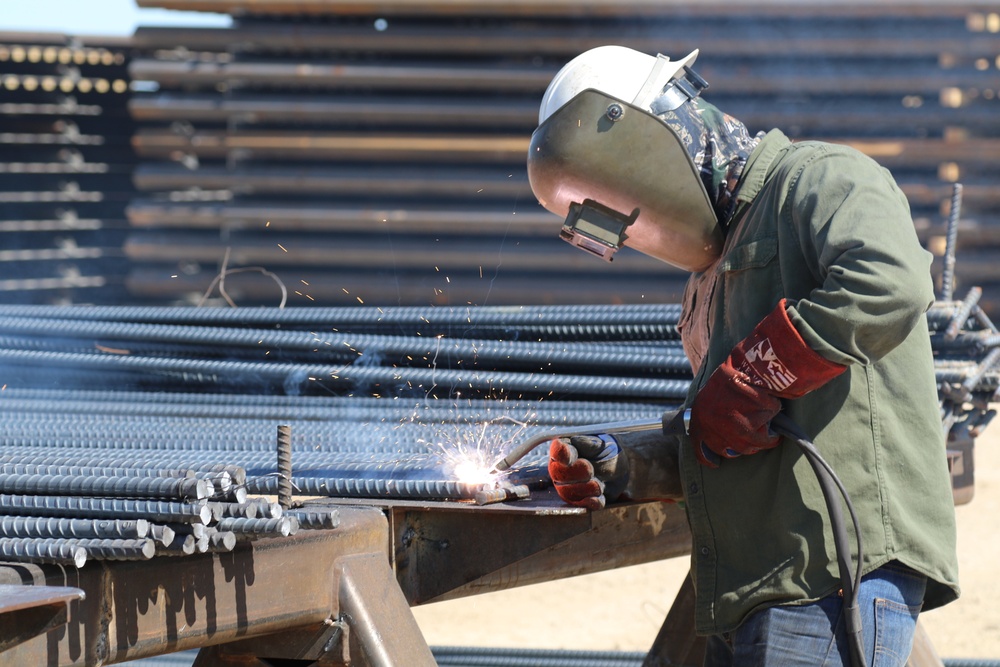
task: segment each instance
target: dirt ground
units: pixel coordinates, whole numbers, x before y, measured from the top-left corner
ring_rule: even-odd
[[[688,567],[686,558],[680,558],[414,608],[414,613],[428,643],[433,646],[491,646],[557,649],[645,651],[653,640]],[[922,614],[921,621],[942,658],[1000,658],[1000,466],[1000,419],[975,441],[976,482],[974,500],[957,508],[962,598],[949,606]]]

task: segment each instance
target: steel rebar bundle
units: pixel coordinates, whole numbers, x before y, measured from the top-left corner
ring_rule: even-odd
[[[337,527],[336,513],[296,509],[294,495],[467,501],[513,500],[548,482],[543,450],[527,456],[501,489],[460,481],[455,465],[471,461],[488,468],[518,442],[560,426],[654,418],[684,400],[692,375],[676,339],[679,307],[379,308],[263,309],[0,306],[0,367],[8,381],[0,397],[0,540],[48,540],[29,552],[63,563],[82,558],[142,558],[226,550],[240,540]],[[979,293],[975,288],[963,300],[937,302],[928,315],[945,429],[959,422],[983,428],[993,413],[987,408],[999,386],[1000,334],[978,306]],[[274,502],[246,498],[246,494],[282,496],[286,509]],[[22,542],[11,543],[11,558],[26,552]]]

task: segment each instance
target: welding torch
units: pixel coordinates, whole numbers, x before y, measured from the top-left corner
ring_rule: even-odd
[[[679,410],[665,412],[661,419],[632,420],[575,426],[545,432],[527,439],[522,442],[494,466],[492,472],[497,474],[508,470],[536,447],[557,438],[567,438],[580,435],[601,434],[611,435],[651,430],[662,429],[666,432],[677,419],[684,419],[684,411]]]

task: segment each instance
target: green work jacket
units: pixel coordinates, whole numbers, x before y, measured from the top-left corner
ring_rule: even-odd
[[[886,170],[853,148],[817,142],[792,143],[779,131],[771,131],[760,141],[745,167],[736,210],[728,232],[709,310],[710,332],[706,356],[696,374],[687,403],[734,347],[785,297],[792,322],[807,343],[824,357],[848,367],[846,372],[803,398],[785,402],[785,411],[805,430],[845,485],[861,520],[865,573],[896,559],[929,577],[925,609],[942,605],[958,597],[954,508],[941,423],[926,313],[934,299],[929,253],[919,246],[906,199]],[[829,516],[813,470],[794,442],[783,441],[777,448],[723,462],[716,470],[699,465],[689,441],[681,449],[682,480],[692,536],[692,568],[697,594],[696,623],[699,634],[731,631],[751,612],[779,604],[804,604],[838,591],[839,577]]]

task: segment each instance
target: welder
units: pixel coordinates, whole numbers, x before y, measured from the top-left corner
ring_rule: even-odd
[[[528,157],[529,181],[542,206],[566,218],[560,235],[574,245],[608,261],[624,245],[691,272],[683,297],[679,330],[694,376],[684,407],[690,408],[688,428],[678,436],[644,436],[640,449],[602,433],[553,440],[548,470],[562,500],[596,510],[611,502],[669,497],[656,471],[679,465],[683,501],[692,534],[691,575],[696,595],[695,622],[698,634],[707,635],[706,665],[849,665],[830,518],[815,477],[801,451],[769,427],[780,412],[799,425],[840,478],[858,514],[864,549],[858,596],[867,665],[904,665],[911,650],[918,613],[958,598],[954,511],[925,313],[934,300],[929,254],[919,245],[905,196],[885,168],[851,147],[816,141],[790,141],[779,129],[752,135],[744,124],[707,102],[702,94],[709,84],[694,68],[698,51],[677,60],[607,45],[579,54],[558,72],[545,92]],[[666,447],[667,437],[680,437],[676,447]]]

